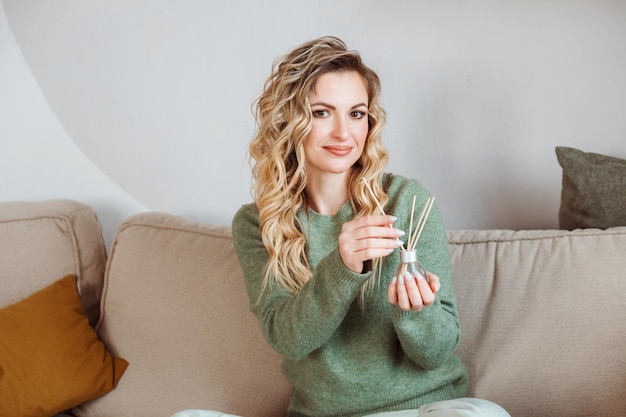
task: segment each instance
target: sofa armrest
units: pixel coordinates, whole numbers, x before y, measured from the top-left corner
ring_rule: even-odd
[[[65,276],[71,274],[77,277],[78,287],[85,312],[91,324],[95,325],[99,315],[99,305],[106,261],[106,256],[101,227],[95,212],[89,206],[70,200],[48,200],[33,202],[8,202],[0,203],[0,290],[0,308],[14,303],[43,288]]]

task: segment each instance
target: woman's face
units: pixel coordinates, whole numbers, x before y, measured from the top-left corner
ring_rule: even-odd
[[[306,160],[307,176],[330,174],[346,174],[362,154],[368,131],[368,95],[364,81],[358,73],[353,71],[331,72],[320,76],[308,97],[313,116],[311,130],[304,141],[304,149]]]

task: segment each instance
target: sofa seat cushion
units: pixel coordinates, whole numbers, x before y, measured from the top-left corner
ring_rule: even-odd
[[[592,229],[569,231],[454,231],[449,233],[451,256],[455,273],[455,284],[463,333],[459,353],[469,368],[469,395],[493,400],[505,407],[514,416],[626,416],[626,255],[626,226],[606,230]]]
[[[268,347],[249,308],[243,279],[228,228],[197,223],[167,214],[145,213],[128,218],[120,227],[114,239],[106,273],[101,315],[97,331],[113,352],[129,361],[130,365],[115,391],[74,409],[74,414],[81,417],[140,417],[169,416],[180,410],[195,408],[217,410],[229,414],[253,417],[285,415],[290,388],[280,370],[280,356]]]

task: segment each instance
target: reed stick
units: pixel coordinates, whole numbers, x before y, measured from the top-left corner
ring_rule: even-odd
[[[430,213],[435,200],[435,196],[429,198],[423,208],[419,219],[415,229],[412,233],[408,246],[408,250],[415,250],[418,241],[420,237]]]
[[[376,196],[373,190],[370,185],[364,177],[362,177],[362,179],[373,198],[377,206],[383,215],[387,215],[386,214],[380,203],[376,197]]]
[[[407,236],[407,249],[411,248],[410,247],[411,235],[413,228],[412,224],[413,224],[414,213],[416,200],[416,196],[414,194],[412,201],[412,205],[410,219],[409,227]]]
[[[373,190],[367,180],[363,177],[362,178],[362,179],[370,193],[376,204],[378,208],[384,216],[386,214],[382,206],[376,196]],[[404,247],[404,244],[403,244],[400,249],[405,251]],[[393,229],[393,227],[390,223],[389,227]]]

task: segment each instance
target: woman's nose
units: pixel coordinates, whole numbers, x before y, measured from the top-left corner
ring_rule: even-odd
[[[333,131],[333,136],[339,139],[344,140],[348,139],[350,135],[347,121],[342,118],[339,117],[335,119]]]

